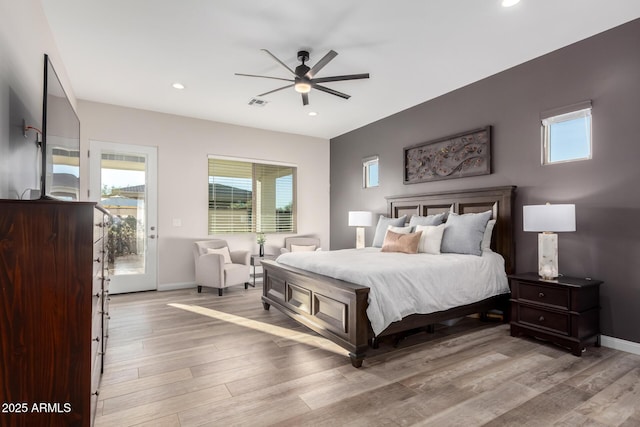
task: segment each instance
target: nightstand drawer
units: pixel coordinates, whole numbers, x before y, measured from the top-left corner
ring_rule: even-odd
[[[519,307],[518,317],[517,321],[523,324],[527,324],[532,325],[538,328],[542,328],[566,335],[570,335],[570,323],[569,314],[559,313],[539,309],[539,308],[527,306],[522,303]]]
[[[517,281],[515,282],[518,287],[518,299],[521,301],[529,301],[533,303],[550,305],[565,309],[569,309],[569,290],[565,287],[554,287],[553,285],[545,286],[538,284],[531,284],[524,282]]]

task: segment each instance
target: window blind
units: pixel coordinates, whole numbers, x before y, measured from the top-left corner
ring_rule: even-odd
[[[284,232],[296,232],[295,189],[296,167],[257,163],[225,159],[209,158],[209,234],[261,232],[269,233]]]

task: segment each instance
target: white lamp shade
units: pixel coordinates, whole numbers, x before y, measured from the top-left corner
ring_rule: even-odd
[[[523,206],[523,227],[524,231],[537,232],[572,232],[576,231],[575,209],[575,204],[548,204],[544,205],[537,205]]]
[[[364,227],[373,226],[373,213],[368,211],[350,211],[349,213],[348,226]]]

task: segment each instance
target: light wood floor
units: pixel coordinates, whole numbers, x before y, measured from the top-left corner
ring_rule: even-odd
[[[261,288],[245,290],[241,286],[227,290],[223,298],[206,288],[201,295],[194,290],[143,293],[112,296],[110,330],[105,370],[100,390],[96,426],[333,426],[503,426],[640,426],[640,356],[604,348],[589,347],[581,359],[553,346],[527,339],[510,337],[507,325],[466,319],[451,327],[438,327],[435,334],[419,333],[404,340],[395,348],[387,342],[365,359],[362,369],[353,369],[345,351],[303,328],[274,309],[264,311],[260,302]]]

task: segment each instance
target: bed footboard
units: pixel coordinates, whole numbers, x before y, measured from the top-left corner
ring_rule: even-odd
[[[288,316],[349,351],[352,365],[357,368],[361,367],[368,345],[368,339],[373,336],[366,314],[369,287],[362,286],[296,269],[291,267],[284,267],[273,261],[264,260],[262,264],[264,271],[263,293],[262,300],[264,308],[268,309],[272,305]]]

